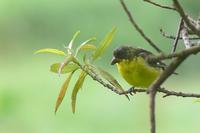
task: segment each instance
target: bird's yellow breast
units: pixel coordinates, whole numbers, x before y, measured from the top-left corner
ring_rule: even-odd
[[[148,88],[151,83],[159,76],[162,70],[158,68],[155,68],[147,64],[143,58],[141,57],[137,57],[130,61],[131,60],[124,60],[118,63],[117,64],[118,70],[119,72],[123,77],[129,84],[135,86],[133,87],[137,87]]]

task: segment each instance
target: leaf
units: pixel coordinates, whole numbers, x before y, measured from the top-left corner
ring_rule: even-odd
[[[111,32],[106,35],[106,36],[100,44],[99,48],[96,50],[93,56],[93,60],[95,60],[102,55],[106,48],[110,45],[116,31],[116,27],[114,27]]]
[[[97,38],[93,37],[83,42],[81,45],[84,45],[90,43],[97,40],[95,39]]]
[[[61,51],[57,49],[47,48],[43,49],[41,49],[37,50],[34,54],[45,53],[50,53],[59,55],[64,56],[66,56],[65,52]]]
[[[66,65],[62,68],[61,73],[62,74],[63,74],[71,72],[79,68],[80,67],[76,64],[73,64],[71,63]],[[60,63],[54,63],[56,64],[52,64],[50,68],[50,71],[56,73],[58,73],[60,65]]]
[[[101,76],[105,79],[111,84],[118,89],[123,90],[121,91],[125,91],[123,89],[116,79],[110,74],[106,71],[100,68],[98,68],[99,71]]]
[[[68,50],[69,48],[71,51],[72,47],[72,46],[75,40],[78,36],[80,33],[80,31],[77,31],[73,36],[68,46]]]
[[[73,57],[72,55],[70,56],[68,56],[64,61],[60,63],[60,65],[58,69],[58,75],[60,76],[61,73],[63,68],[72,61]]]
[[[83,42],[76,50],[76,54],[74,55],[78,56],[77,55],[81,50],[86,49],[96,50],[96,47],[93,45],[88,43],[91,43],[92,41],[96,41],[96,38],[94,37],[92,38],[91,38]]]
[[[83,45],[80,49],[81,50],[88,50],[86,49],[91,50],[96,50],[97,49],[96,46],[95,46],[91,44],[87,44]]]
[[[77,57],[78,53],[82,51],[83,50],[94,50],[95,51],[97,49],[96,46],[95,46],[92,44],[87,44],[83,45],[77,49],[76,54]]]
[[[95,51],[97,49],[96,46],[95,46],[92,44],[84,44],[86,45],[81,45],[77,48],[75,56],[76,55],[77,56],[80,51],[85,50],[94,50]]]
[[[57,99],[55,109],[55,113],[56,113],[60,105],[61,104],[64,97],[66,93],[67,89],[69,85],[69,83],[74,72],[75,71],[71,72],[70,72],[67,78],[62,86]]]
[[[117,89],[123,92],[124,92],[124,90],[120,84],[118,82],[111,74],[104,70],[100,68],[96,68],[99,70],[101,76],[111,84]],[[129,101],[129,99],[128,95],[124,95],[128,98]]]
[[[79,76],[78,80],[77,80],[75,85],[73,89],[73,91],[71,97],[72,103],[71,101],[72,108],[72,112],[75,113],[75,109],[76,101],[77,94],[80,89],[82,86],[84,82],[85,78],[87,75],[84,71],[82,71]]]

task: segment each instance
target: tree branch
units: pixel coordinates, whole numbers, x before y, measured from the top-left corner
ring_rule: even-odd
[[[163,30],[164,29],[160,29],[160,32],[162,36],[169,39],[174,39],[172,40],[176,39],[176,37],[171,35],[166,34]],[[193,40],[199,40],[200,38],[200,37],[191,37],[188,39]],[[179,36],[179,40],[184,38],[180,37]]]
[[[178,27],[177,34],[176,32],[176,37],[174,41],[173,46],[172,52],[173,54],[176,50],[176,49],[180,35],[182,28],[183,23],[184,25],[183,20],[181,17],[180,23]]]
[[[196,33],[196,36],[197,34],[200,38],[200,30],[197,29],[190,21],[184,11],[182,7],[178,1],[179,0],[173,0],[174,5],[177,11],[183,19],[184,21],[191,30]]]
[[[131,23],[140,34],[150,45],[151,46],[158,52],[161,53],[162,52],[157,46],[157,45],[152,42],[151,39],[146,36],[142,29],[141,29],[133,18],[132,15],[128,9],[125,3],[124,4],[124,0],[120,0],[120,2],[123,8],[129,19]]]
[[[144,1],[156,6],[161,8],[173,10],[177,10],[176,9],[172,7],[159,4],[155,2],[153,2],[150,0],[144,0]]]
[[[164,88],[159,88],[158,87],[157,92],[163,93],[164,95],[163,97],[173,96],[182,97],[187,97],[196,98],[200,98],[200,94],[192,93],[177,92],[176,91],[168,90]],[[140,93],[146,93],[146,89],[134,89],[133,87],[128,90],[124,92],[120,93],[120,95],[126,94],[130,94],[135,93],[133,94]],[[173,90],[175,90],[174,88]]]
[[[195,45],[190,48],[186,49],[185,49],[179,52],[174,53],[166,55],[162,54],[157,56],[150,57],[147,59],[151,62],[152,61],[156,61],[170,59],[178,57],[189,56],[187,55],[195,54],[199,52],[200,52],[200,46],[196,44],[193,44]]]
[[[165,94],[163,97],[164,98],[165,97],[172,96],[185,97],[199,98],[200,98],[200,94],[191,93],[187,93],[181,92],[170,91],[164,88],[160,88],[159,87],[158,92],[166,93]]]
[[[151,133],[156,133],[156,117],[155,113],[156,99],[156,91],[154,91],[150,92],[150,93],[149,97],[150,95],[150,100],[148,101],[150,101],[149,105],[150,111],[150,125],[151,125],[150,129]]]

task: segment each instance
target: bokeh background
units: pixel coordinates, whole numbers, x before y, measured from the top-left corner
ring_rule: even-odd
[[[101,59],[97,60],[97,65],[101,66],[113,74],[120,82],[125,89],[130,87],[119,75],[115,67],[109,64],[112,54],[112,50],[121,45],[126,44],[147,49],[153,52],[155,52],[140,36],[130,24],[118,1],[114,0],[63,0],[59,1],[55,0],[0,0],[0,133],[102,133],[149,133],[149,119],[148,96],[144,94],[139,94],[132,97],[130,101],[109,91],[88,77],[82,89],[78,95],[77,109],[75,116],[71,111],[70,94],[75,81],[75,76],[64,100],[56,116],[54,113],[54,106],[59,90],[66,75],[59,77],[55,74],[49,71],[49,66],[53,63],[63,61],[62,57],[51,55],[34,55],[33,52],[41,48],[55,48],[64,50],[63,46],[69,42],[75,31],[80,30],[82,34],[77,38],[75,48],[82,41],[94,36],[98,38],[96,45],[113,26],[117,26],[118,30],[112,44]],[[157,98],[157,130],[161,133],[175,133],[179,132],[186,133],[195,133],[199,132],[200,114],[199,116],[200,104],[195,102],[196,99],[171,97],[163,98],[160,93]],[[136,20],[146,33],[150,37],[167,53],[171,50],[172,41],[161,36],[158,29],[163,28],[167,33],[175,35],[179,19],[179,15],[175,12],[162,9],[153,6],[140,0],[126,0],[127,4],[132,12]],[[199,54],[191,57],[185,62],[180,67],[177,71],[180,75],[169,78],[164,86],[170,89],[191,92],[199,92],[200,86],[199,81],[200,77],[199,72],[200,63],[199,58]],[[184,8],[194,18],[199,15],[199,11],[200,1],[194,0],[180,0]],[[171,4],[171,1],[165,1],[159,0],[164,4]],[[181,41],[178,50],[183,48]]]

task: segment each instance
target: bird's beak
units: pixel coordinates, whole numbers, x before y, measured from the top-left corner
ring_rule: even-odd
[[[113,65],[119,62],[119,59],[118,59],[114,57],[113,57],[111,61],[111,65]]]

